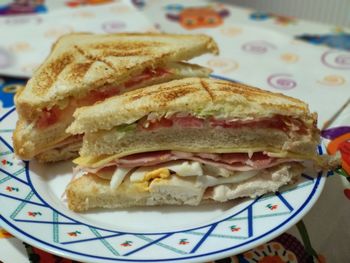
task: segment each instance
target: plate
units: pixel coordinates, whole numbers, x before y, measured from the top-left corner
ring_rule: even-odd
[[[79,214],[69,211],[62,196],[65,187],[71,177],[72,164],[68,162],[50,165],[42,165],[35,162],[24,162],[16,159],[13,153],[11,136],[17,119],[17,112],[13,108],[0,117],[0,225],[12,234],[31,245],[61,256],[84,262],[204,262],[241,253],[270,240],[289,229],[307,213],[321,194],[327,176],[320,173],[316,173],[308,168],[296,185],[282,188],[280,192],[253,199],[248,199],[220,204],[191,207],[155,207],[118,210],[94,210],[90,212]],[[320,154],[325,149],[319,147]]]

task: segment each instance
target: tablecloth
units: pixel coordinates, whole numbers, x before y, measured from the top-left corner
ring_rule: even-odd
[[[192,61],[213,68],[215,74],[273,91],[282,92],[288,95],[302,99],[309,103],[311,110],[319,112],[319,128],[324,128],[322,134],[333,148],[340,149],[343,159],[343,167],[349,171],[350,163],[350,53],[345,50],[350,50],[349,29],[330,25],[325,25],[233,6],[212,1],[132,1],[134,8],[129,1],[72,1],[39,1],[26,9],[17,7],[14,1],[0,7],[0,68],[1,104],[0,115],[13,106],[13,95],[17,86],[25,84],[26,78],[5,77],[7,75],[28,76],[49,51],[50,45],[62,34],[76,31],[105,32],[138,31],[160,31],[178,33],[204,33],[213,36],[220,46],[221,53],[218,57],[204,56]],[[316,204],[299,224],[275,239],[246,253],[217,261],[216,262],[314,262],[348,262],[350,258],[349,242],[350,238],[350,182],[345,170],[339,170],[337,174],[328,178],[324,191]],[[4,262],[72,262],[46,253],[36,248],[23,243],[0,228],[0,260]],[[297,261],[293,261],[285,257],[287,251],[293,253]],[[265,250],[275,249],[276,253],[275,257],[267,256]],[[28,16],[12,16],[22,12],[33,13]],[[7,165],[6,159],[1,159],[1,165]]]

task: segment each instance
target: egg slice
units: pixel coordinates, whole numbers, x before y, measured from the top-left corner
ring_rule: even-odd
[[[164,169],[169,171],[169,177],[171,171],[175,172],[178,176],[203,176],[203,170],[201,165],[199,162],[181,161],[175,161],[173,162],[168,162],[164,164],[148,167],[141,167],[134,171],[130,177],[130,182],[138,182],[147,181],[156,177],[161,178],[165,178],[164,173]],[[148,178],[150,173],[154,173],[152,172],[156,173],[151,176],[153,178]],[[158,177],[154,175],[158,173]],[[163,173],[163,175],[160,174]]]
[[[113,174],[111,178],[110,184],[110,188],[115,189],[119,187],[119,186],[123,181],[126,176],[132,169],[133,168],[117,168]]]

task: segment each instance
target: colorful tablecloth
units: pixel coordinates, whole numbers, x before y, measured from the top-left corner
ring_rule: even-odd
[[[324,129],[322,135],[330,142],[329,151],[340,150],[343,158],[343,168],[350,170],[350,52],[350,38],[349,29],[328,25],[324,25],[252,10],[244,9],[212,1],[135,1],[88,1],[24,1],[32,4],[20,5],[19,1],[11,1],[0,7],[0,97],[1,101],[0,116],[13,106],[13,95],[19,85],[24,85],[27,79],[18,77],[28,77],[49,52],[51,44],[62,34],[78,31],[103,32],[142,31],[160,31],[178,33],[204,33],[213,36],[220,46],[221,54],[217,57],[206,55],[193,61],[213,68],[215,74],[273,91],[282,92],[288,95],[302,99],[309,103],[311,110],[319,112],[319,127]],[[329,177],[324,190],[318,202],[299,224],[275,239],[246,253],[216,262],[312,262],[348,262],[350,257],[349,241],[350,237],[350,185],[349,178],[343,170],[338,170],[339,174]],[[0,228],[0,260],[4,262],[72,262],[47,253],[23,243]],[[13,16],[24,13],[32,13],[30,15]],[[1,160],[1,165],[6,165],[6,160]],[[17,78],[4,77],[7,75],[17,76]],[[266,252],[274,251],[274,257]]]

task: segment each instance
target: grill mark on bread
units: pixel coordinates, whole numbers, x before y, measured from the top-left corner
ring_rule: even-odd
[[[97,86],[120,82],[120,76],[127,77],[134,73],[127,71],[146,66],[152,66],[165,64],[170,60],[186,60],[205,53],[216,53],[217,49],[214,41],[209,37],[204,35],[200,35],[146,34],[116,34],[96,35],[88,33],[73,33],[60,37],[52,47],[50,54],[39,69],[34,74],[32,80],[28,82],[24,91],[21,95],[17,97],[17,108],[26,117],[31,119],[35,116],[34,112],[47,107],[51,107],[57,101],[86,92]],[[89,62],[100,61],[93,64],[88,71],[89,78],[76,79],[72,83],[71,70],[75,64]],[[55,64],[55,61],[64,55],[67,53],[74,59],[67,64],[67,69],[63,67],[60,69],[61,73],[58,78],[46,68],[51,64]],[[93,48],[94,43],[98,47],[100,45],[111,44],[112,50],[103,50]],[[126,46],[127,51],[122,54],[119,51],[121,46],[115,50],[112,48],[119,43]],[[86,58],[86,54],[94,56],[109,55],[102,60],[95,57]],[[66,87],[58,92],[56,82]],[[76,46],[86,52],[80,52],[73,46]],[[132,44],[137,42],[136,46]],[[119,55],[120,59],[115,55]]]
[[[226,83],[219,80],[217,82],[221,85],[218,89],[219,91],[230,92],[234,89],[233,93],[249,94],[248,97],[253,97],[257,95],[265,98],[269,97],[273,99],[277,96],[283,99],[287,99],[289,102],[293,102],[297,104],[303,104],[304,107],[300,107],[298,108],[303,108],[307,105],[302,101],[293,97],[289,97],[281,93],[274,93],[270,91],[266,90],[263,90],[259,88],[250,86],[244,84],[238,83]],[[225,85],[223,87],[222,84],[223,84]]]
[[[116,44],[112,43],[104,43],[90,44],[89,47],[91,47],[95,49],[102,49],[119,50],[123,50],[138,49],[136,48],[141,49],[145,47],[156,46],[162,45],[162,43],[158,42],[148,41],[150,42],[136,42],[136,41],[131,43],[125,42],[124,43],[120,41]]]
[[[33,93],[40,96],[46,93],[51,87],[61,73],[66,67],[68,65],[72,63],[74,59],[73,55],[69,53],[65,53],[57,59],[54,60],[44,67],[39,69],[38,71],[39,73],[36,78],[34,83]]]
[[[151,56],[152,54],[152,52],[151,51],[146,49],[142,50],[138,50],[137,49],[133,50],[108,50],[101,52],[101,56],[106,57],[121,57],[138,56]]]
[[[93,62],[84,62],[86,63],[82,63],[74,64],[70,73],[69,78],[74,82],[78,81],[85,76],[87,72],[90,68],[92,66]]]
[[[206,82],[201,79],[200,78],[200,83],[202,88],[204,89],[211,99],[211,101],[214,101],[215,99],[215,95],[211,92],[210,88],[207,84]]]
[[[127,93],[124,95],[127,100],[127,102],[132,102],[137,100],[143,97],[153,96],[155,98],[153,99],[158,99],[160,97],[166,98],[167,97],[174,97],[174,95],[166,95],[168,94],[165,94],[170,92],[168,88],[163,87],[161,83],[159,87],[160,88],[150,90],[144,89],[140,89]],[[187,89],[191,91],[186,93],[187,94],[188,93],[197,91],[197,88],[191,87],[190,83],[187,85],[180,85],[172,86],[172,88],[173,92],[177,92],[176,89]],[[130,94],[134,93],[134,95]]]
[[[166,92],[161,93],[157,95],[155,95],[155,99],[156,99],[161,102],[162,105],[167,104],[167,103],[177,99],[186,95],[190,93],[192,93],[196,91],[196,89],[192,89],[188,87],[182,87],[178,89],[173,89],[169,90]]]
[[[152,55],[154,52],[154,48],[158,48],[159,47],[164,46],[164,44],[159,42],[154,42],[150,41],[152,42],[144,42],[122,43],[115,44],[107,43],[98,43],[100,44],[88,45],[94,49],[99,50],[103,50],[102,55],[106,57],[111,56],[121,57],[134,56],[140,55],[147,56]]]
[[[298,99],[291,97],[285,96],[284,94],[280,93],[273,93],[269,91],[260,89],[255,87],[253,87],[238,83],[223,83],[220,81],[217,82],[221,85],[217,88],[218,91],[230,93],[235,94],[240,94],[247,98],[249,100],[255,101],[260,97],[264,98],[265,99],[273,99],[277,97],[278,97],[282,100],[287,100],[286,103],[288,102],[288,106],[283,106],[281,103],[278,107],[284,108],[293,107],[304,110],[307,109],[307,105],[302,101]],[[268,106],[269,103],[261,103]],[[270,105],[274,105],[276,104],[272,104]],[[290,103],[292,102],[293,104]]]
[[[82,49],[79,46],[75,45],[74,44],[74,48],[87,60],[95,62],[101,62],[105,64],[114,71],[117,72],[118,72],[118,69],[114,68],[113,64],[103,58],[105,55],[103,54],[99,56],[94,56],[90,54],[88,54]]]
[[[249,94],[253,92],[250,92],[250,90],[244,90],[235,86],[231,85],[226,85],[228,86],[222,86],[218,88],[218,91],[225,92],[230,94],[241,95],[248,99],[254,94]],[[257,95],[256,93],[255,95]]]
[[[287,111],[292,109],[290,108],[300,109],[298,110],[306,111],[306,106],[296,105],[287,105],[281,104],[277,105],[270,103],[266,103],[262,102],[261,105],[265,107],[273,108],[276,107],[280,109],[281,110]],[[303,117],[305,118],[305,114]]]

